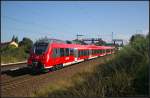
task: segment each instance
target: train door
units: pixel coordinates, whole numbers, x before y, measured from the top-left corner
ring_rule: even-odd
[[[55,64],[55,57],[56,59],[55,52],[55,48],[52,48],[52,50],[49,56],[50,56],[49,64],[50,62],[53,67]]]
[[[78,49],[76,47],[74,50],[75,62],[78,60]]]

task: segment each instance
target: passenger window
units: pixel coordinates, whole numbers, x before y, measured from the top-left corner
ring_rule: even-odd
[[[82,50],[81,49],[81,54],[83,57],[84,54]]]
[[[60,48],[60,56],[64,56],[64,48]]]
[[[79,58],[81,55],[81,50],[79,50],[78,52]]]
[[[65,56],[69,56],[69,48],[66,48],[65,51]]]
[[[58,48],[56,49],[57,53],[56,54],[58,58],[60,55],[60,49]]]
[[[74,49],[70,48],[70,56],[73,56],[73,50]]]

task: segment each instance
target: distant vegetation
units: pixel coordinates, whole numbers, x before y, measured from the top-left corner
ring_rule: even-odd
[[[148,56],[149,50],[149,35],[145,37],[145,36],[138,34],[137,35],[133,35],[130,40],[130,43],[122,48],[118,53],[116,53],[112,60],[106,62],[105,64],[97,66],[93,72],[89,73],[85,73],[79,74],[79,77],[82,78],[82,82],[78,83],[76,82],[80,82],[77,79],[73,81],[75,86],[71,87],[64,86],[68,84],[68,81],[64,82],[63,83],[63,88],[49,92],[48,91],[43,95],[38,94],[38,96],[60,97],[68,97],[72,96],[85,97],[90,97],[95,96],[104,97],[129,96],[148,96],[148,92],[149,84],[148,86],[149,72],[148,74],[150,60],[149,62],[149,54]],[[60,85],[56,85],[57,88]],[[53,86],[54,90],[55,86]]]
[[[14,46],[10,45],[8,45],[2,46],[0,52],[1,50],[1,63],[11,63],[9,62],[13,63],[11,62],[17,62],[27,60],[27,58],[29,54],[30,49],[33,43],[31,39],[24,37],[22,41],[18,42],[18,38],[13,36],[12,41],[14,41],[19,44],[19,47],[18,48]]]

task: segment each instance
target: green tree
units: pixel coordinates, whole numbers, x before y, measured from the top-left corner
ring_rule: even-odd
[[[14,41],[17,43],[18,43],[18,37],[16,37]]]
[[[132,35],[132,37],[130,39],[130,43],[134,42],[136,39],[143,39],[145,37],[141,34],[134,34],[136,35]]]
[[[15,37],[14,34],[11,41],[15,41]]]
[[[33,42],[30,38],[24,37],[22,41],[19,42],[19,46],[24,48],[24,50],[28,53],[29,52],[31,47],[32,47],[33,43]]]

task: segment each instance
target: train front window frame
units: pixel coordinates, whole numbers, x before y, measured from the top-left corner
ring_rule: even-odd
[[[40,55],[47,51],[49,44],[47,43],[35,43],[32,50],[35,54]]]

